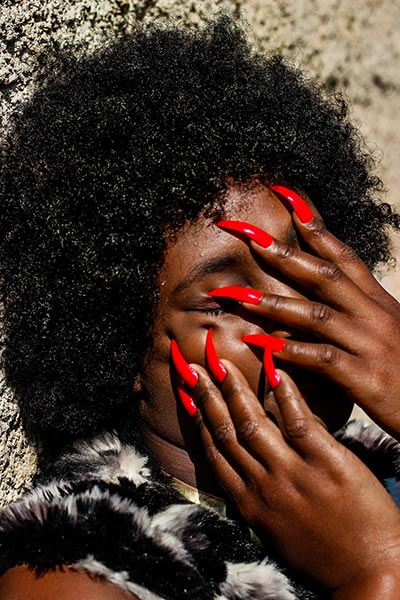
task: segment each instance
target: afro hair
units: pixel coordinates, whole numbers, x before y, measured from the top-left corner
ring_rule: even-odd
[[[376,198],[382,183],[370,173],[375,164],[355,128],[349,123],[346,103],[339,96],[329,97],[319,87],[277,55],[265,56],[253,52],[241,26],[225,15],[201,30],[183,30],[176,26],[143,25],[95,55],[78,59],[61,53],[55,58],[48,58],[50,77],[15,118],[13,129],[2,144],[0,174],[0,279],[3,304],[3,364],[9,384],[13,387],[27,425],[35,433],[65,439],[119,426],[134,416],[133,378],[139,373],[149,341],[153,310],[157,302],[157,278],[168,237],[187,221],[194,221],[202,211],[211,216],[223,210],[223,192],[229,180],[245,182],[256,176],[265,182],[278,181],[304,189],[315,203],[331,231],[354,248],[370,268],[390,258],[388,232],[391,226],[399,227],[398,216]]]

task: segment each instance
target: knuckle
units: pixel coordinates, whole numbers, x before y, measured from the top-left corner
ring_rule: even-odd
[[[326,323],[332,320],[333,316],[333,312],[330,308],[325,305],[317,303],[314,303],[311,308],[311,317],[312,321],[320,323]]]
[[[314,218],[309,225],[309,229],[313,237],[320,237],[326,234],[327,229],[326,228],[324,221],[319,217],[314,217]]]
[[[234,381],[227,382],[228,384],[226,387],[226,391],[227,397],[231,397],[240,396],[243,390],[240,384],[237,380],[232,380]]]
[[[196,391],[196,397],[200,404],[205,408],[207,407],[207,404],[212,396],[213,392],[213,388],[211,384],[211,382],[204,382],[202,386],[197,386]]]
[[[344,244],[339,252],[339,261],[347,263],[356,263],[361,262],[359,257],[355,250],[350,246]]]
[[[278,257],[284,260],[288,260],[292,259],[295,253],[295,248],[292,246],[285,244],[279,244],[277,251]]]
[[[257,433],[259,429],[259,425],[257,421],[249,418],[240,423],[237,428],[237,435],[240,440],[244,441],[248,441],[252,439]]]
[[[329,281],[336,282],[340,281],[343,277],[343,273],[341,269],[336,264],[329,262],[324,262],[319,268],[319,275],[323,278]]]
[[[319,363],[324,365],[333,366],[338,364],[340,357],[339,350],[335,347],[328,344],[320,344],[317,351],[319,356],[317,356]]]
[[[214,434],[215,439],[219,445],[225,445],[231,437],[233,432],[233,426],[229,423],[223,422],[215,427]]]
[[[272,310],[278,312],[284,307],[285,302],[282,296],[271,294],[266,297],[268,303],[268,307]]]
[[[304,350],[302,342],[299,342],[295,340],[291,341],[290,349],[291,355],[295,358],[302,357],[304,354]]]
[[[216,448],[213,444],[207,444],[204,449],[206,458],[207,460],[210,464],[214,464],[217,462],[218,456],[218,452]]]
[[[195,424],[199,430],[201,432],[204,428],[205,427],[204,422],[202,418],[201,413],[200,411],[197,411],[193,417],[193,420]]]
[[[286,433],[290,438],[295,439],[300,439],[310,435],[311,430],[309,422],[306,418],[302,417],[297,417],[291,419],[285,426]]]

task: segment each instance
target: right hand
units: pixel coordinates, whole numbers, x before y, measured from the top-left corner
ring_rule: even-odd
[[[287,564],[324,587],[336,598],[395,598],[391,594],[383,596],[366,594],[367,586],[382,588],[383,581],[400,588],[400,513],[387,491],[361,461],[333,438],[311,412],[295,384],[288,375],[280,371],[281,382],[273,392],[280,411],[280,429],[270,420],[240,371],[230,362],[222,361],[229,373],[219,388],[215,385],[205,369],[197,365],[192,365],[200,376],[193,394],[199,409],[194,418],[198,424],[208,460],[225,490],[249,525],[267,545],[271,545]]]

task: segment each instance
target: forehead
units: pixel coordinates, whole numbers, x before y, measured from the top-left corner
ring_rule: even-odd
[[[201,216],[193,223],[188,225],[181,230],[172,244],[167,248],[164,265],[160,274],[160,286],[175,287],[196,265],[220,258],[227,263],[242,259],[244,261],[252,260],[248,247],[242,240],[218,228],[211,220]],[[275,237],[283,241],[292,241],[295,234],[290,213],[287,209],[267,187],[259,184],[250,187],[237,185],[229,187],[224,204],[224,218],[236,220],[247,221],[262,228]]]

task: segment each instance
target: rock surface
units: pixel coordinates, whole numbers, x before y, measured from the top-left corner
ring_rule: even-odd
[[[400,205],[397,191],[400,186],[400,126],[397,116],[400,105],[400,3],[389,0],[298,0],[201,0],[197,2],[189,0],[3,0],[0,4],[0,120],[2,131],[6,129],[13,111],[18,110],[19,103],[31,95],[41,76],[38,68],[40,53],[48,44],[57,43],[78,53],[89,52],[104,44],[116,34],[131,30],[136,20],[173,18],[182,23],[195,26],[222,10],[228,10],[247,19],[251,26],[255,43],[267,50],[280,48],[284,54],[308,70],[330,88],[344,90],[353,102],[354,118],[358,121],[368,141],[382,157],[380,173],[388,190],[387,199]],[[4,383],[0,383],[2,420],[0,430],[0,504],[5,504],[18,496],[34,474],[36,466],[36,452],[25,436],[20,426],[18,412]],[[400,298],[400,275],[394,271],[384,281],[387,288]]]

